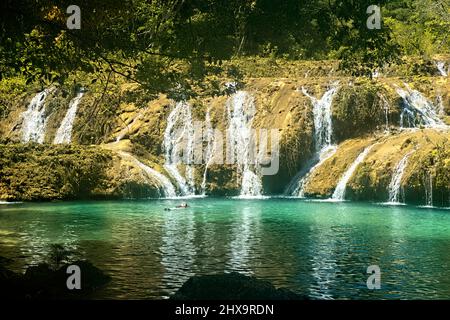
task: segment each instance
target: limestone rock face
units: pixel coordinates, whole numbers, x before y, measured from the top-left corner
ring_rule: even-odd
[[[334,71],[337,63],[324,61],[319,63],[305,63],[295,70],[295,64],[286,66],[286,70],[265,71],[258,77],[247,77],[236,87],[252,96],[255,110],[251,118],[251,127],[259,133],[261,129],[278,131],[280,139],[278,147],[279,169],[274,175],[261,175],[263,193],[267,195],[284,194],[289,186],[296,183],[300,173],[307,172],[318,158],[313,99],[320,99],[333,84],[338,88],[331,104],[331,144],[337,147],[336,153],[312,171],[304,186],[304,195],[315,198],[327,198],[332,195],[341,178],[367,146],[377,143],[349,178],[345,196],[347,200],[387,201],[392,177],[400,161],[411,152],[400,180],[401,202],[426,204],[432,191],[434,205],[450,206],[449,167],[450,83],[448,78],[434,75],[399,78],[397,72],[374,79],[352,78]],[[56,131],[78,89],[74,87],[55,87],[45,103],[47,121],[44,144],[23,146],[20,140],[23,124],[22,115],[33,96],[43,88],[16,85],[7,92],[0,92],[0,98],[8,97],[0,123],[0,151],[3,155],[0,182],[0,198],[4,200],[35,200],[91,198],[150,198],[162,196],[160,181],[142,171],[142,166],[123,156],[124,152],[131,155],[142,164],[164,175],[175,188],[175,192],[180,193],[179,181],[167,169],[164,142],[169,116],[177,103],[163,95],[149,95],[139,85],[126,83],[116,80],[111,83],[106,91],[97,85],[86,88],[79,105],[73,126],[72,145],[51,146]],[[201,94],[185,102],[190,104],[190,121],[206,130],[207,118],[211,128],[221,133],[223,138],[218,149],[214,149],[212,159],[223,159],[209,163],[205,157],[206,141],[201,142],[201,162],[177,165],[178,174],[192,183],[196,193],[223,196],[239,195],[243,175],[237,164],[226,162],[227,140],[230,112],[228,106],[234,91],[231,87],[220,95]],[[411,121],[407,100],[398,93],[400,89],[418,98],[420,111],[414,111],[415,117],[432,112],[439,120],[440,128],[432,128],[424,122],[416,121],[413,128],[408,128]],[[219,84],[225,88],[226,78]],[[271,150],[264,157],[270,160]],[[182,140],[179,146],[187,146]],[[95,174],[88,177],[89,170]]]

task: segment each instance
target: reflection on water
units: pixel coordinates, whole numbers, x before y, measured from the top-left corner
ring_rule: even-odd
[[[195,231],[194,226],[194,214],[191,209],[181,209],[167,212],[164,216],[164,220],[161,234],[162,242],[160,248],[161,262],[163,269],[162,281],[167,284],[168,294],[185,282],[189,277],[195,275],[194,262],[195,264],[196,249],[194,242]]]
[[[255,260],[257,260],[257,249],[259,237],[259,223],[258,219],[260,214],[260,206],[253,207],[255,208],[244,207],[239,211],[232,227],[232,239],[230,242],[230,258],[226,265],[227,270],[240,272],[244,274],[251,275],[253,274],[249,261],[252,255]]]
[[[14,260],[8,267],[20,272],[29,265],[43,261],[49,253],[49,244],[60,243],[89,260],[112,277],[111,283],[96,294],[95,298],[143,299],[166,298],[172,294],[192,275],[237,271],[270,281],[278,287],[286,287],[299,293],[322,299],[367,299],[450,298],[450,249],[450,215],[445,210],[419,209],[406,206],[396,207],[346,203],[316,203],[285,199],[255,200],[208,199],[191,199],[187,209],[167,211],[163,208],[177,206],[177,201],[80,202],[49,204],[19,204],[12,206],[0,206],[0,255]],[[366,288],[367,267],[374,264],[379,265],[382,273],[382,290],[371,291]]]
[[[310,288],[310,295],[315,298],[326,299],[332,299],[332,294],[330,290],[333,286],[336,275],[339,271],[335,258],[336,242],[333,229],[312,228],[310,236],[311,240],[310,255],[312,258],[312,277],[315,279]],[[319,292],[320,296],[314,296]]]

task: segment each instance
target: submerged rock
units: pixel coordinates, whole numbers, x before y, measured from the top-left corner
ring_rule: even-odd
[[[309,298],[299,295],[287,289],[280,288],[280,289],[275,288],[270,282],[258,279],[254,277],[247,276],[234,272],[232,273],[214,275],[194,276],[187,280],[183,285],[170,299],[175,300],[305,300]]]

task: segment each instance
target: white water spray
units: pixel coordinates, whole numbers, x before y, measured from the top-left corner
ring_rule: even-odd
[[[336,152],[337,148],[336,146],[332,145],[332,102],[338,90],[338,83],[336,82],[331,87],[322,97],[320,100],[310,95],[304,87],[302,87],[302,92],[310,99],[313,106],[314,126],[314,136],[316,152],[316,164],[311,167],[307,173],[294,183],[294,188],[291,194],[302,198],[306,196],[304,190],[312,173]]]
[[[423,126],[433,128],[446,128],[445,123],[438,117],[435,106],[424,97],[421,93],[416,90],[412,90],[408,88],[405,90],[397,87],[396,92],[403,98],[402,112],[400,116],[400,127],[403,128],[407,127],[412,128]]]
[[[204,159],[206,160],[205,167],[203,175],[202,183],[201,184],[202,194],[205,195],[206,193],[206,183],[207,173],[209,166],[211,163],[214,157],[215,144],[214,135],[214,130],[211,124],[210,113],[210,111],[208,107],[205,117],[206,134],[207,146]]]
[[[371,146],[365,148],[358,156],[349,168],[344,174],[338,184],[331,198],[332,200],[341,201],[345,200],[345,194],[347,185],[350,179],[353,175],[360,164],[364,161],[366,157],[374,146],[376,144],[372,144]]]
[[[26,111],[22,113],[23,122],[22,129],[22,141],[26,143],[31,141],[34,142],[43,143],[45,138],[45,134],[48,117],[47,119],[46,115],[45,100],[49,94],[51,90],[50,89],[46,89],[37,94],[31,101]]]
[[[248,93],[244,91],[238,91],[229,98],[226,104],[228,116],[228,146],[231,150],[230,155],[234,159],[242,178],[240,196],[241,198],[250,197],[261,197],[263,190],[257,157],[255,153],[254,137],[252,128],[251,128],[254,115],[256,111],[254,103],[254,98]]]
[[[69,108],[61,124],[56,133],[54,140],[54,144],[70,143],[71,141],[73,125],[75,119],[78,105],[85,92],[81,91],[77,95],[74,99],[72,99],[69,105]]]
[[[441,75],[441,76],[446,77],[448,76],[448,70],[446,70],[445,66],[445,62],[441,61],[437,62],[436,61],[436,65],[438,70]]]
[[[130,160],[142,170],[147,176],[156,181],[162,190],[166,198],[172,198],[176,197],[176,193],[175,188],[168,178],[162,174],[139,161],[139,160],[130,154],[125,152],[118,152],[121,156]]]
[[[426,203],[426,207],[433,207],[433,177],[431,173],[431,171],[429,174],[427,183],[425,183],[425,193]]]
[[[182,196],[191,196],[195,195],[194,172],[192,165],[194,153],[194,140],[195,132],[192,118],[191,107],[189,103],[183,101],[177,103],[167,119],[167,125],[164,134],[163,146],[165,153],[165,162],[164,167],[169,174],[175,179],[177,183]],[[182,176],[179,171],[177,165],[183,162],[185,166],[185,177]],[[184,158],[182,162],[180,157]]]
[[[403,176],[408,163],[409,158],[413,154],[415,150],[412,150],[405,155],[399,162],[396,166],[393,173],[391,181],[388,187],[389,194],[389,198],[388,202],[394,204],[400,204],[400,196],[402,185],[401,186]]]

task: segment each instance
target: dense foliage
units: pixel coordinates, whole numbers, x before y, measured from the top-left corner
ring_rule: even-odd
[[[83,198],[92,197],[94,189],[102,185],[105,178],[105,170],[111,158],[109,153],[95,148],[71,146],[55,146],[52,150],[43,146],[30,144],[28,145],[0,145],[0,188],[1,200],[19,199],[24,200],[49,200]]]
[[[22,73],[30,82],[37,80],[48,82],[63,81],[72,73],[80,70],[95,73],[115,73],[142,84],[153,92],[186,93],[193,84],[204,82],[205,76],[219,72],[227,72],[233,77],[240,76],[229,63],[225,67],[222,62],[236,56],[258,56],[291,59],[341,59],[341,67],[357,75],[371,75],[373,71],[387,64],[394,62],[402,55],[416,55],[429,56],[450,51],[448,32],[450,25],[450,0],[383,0],[376,2],[382,6],[382,29],[369,30],[366,24],[369,15],[366,11],[373,1],[369,0],[144,0],[79,0],[75,2],[81,8],[81,29],[69,30],[65,24],[69,15],[66,10],[74,1],[62,0],[4,0],[0,5],[0,76],[5,77]]]

